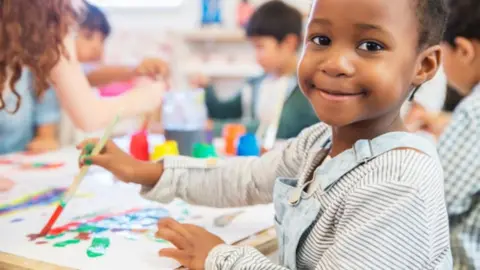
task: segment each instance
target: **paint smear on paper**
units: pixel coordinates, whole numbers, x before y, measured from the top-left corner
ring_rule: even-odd
[[[88,257],[93,258],[101,256],[103,256],[110,245],[110,239],[105,237],[97,237],[93,239],[91,244],[86,253]]]
[[[23,218],[17,218],[13,219],[9,222],[12,223],[16,223],[20,222],[24,220]]]
[[[14,213],[20,211],[40,206],[45,206],[53,204],[57,202],[61,197],[66,190],[65,188],[55,188],[51,189],[48,189],[40,192],[25,196],[6,204],[0,205],[0,216]]]
[[[71,239],[69,240],[68,240],[56,243],[52,246],[57,247],[64,247],[70,245],[77,244],[81,241],[77,239]]]

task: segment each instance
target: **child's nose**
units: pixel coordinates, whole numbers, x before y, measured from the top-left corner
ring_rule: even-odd
[[[331,77],[352,77],[355,72],[355,68],[349,58],[349,55],[345,53],[340,52],[333,52],[329,53],[326,59],[320,63],[319,68],[323,73]]]

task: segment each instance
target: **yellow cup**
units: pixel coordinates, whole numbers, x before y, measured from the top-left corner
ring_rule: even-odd
[[[165,156],[172,156],[179,155],[179,151],[177,142],[175,141],[171,141],[171,140],[159,145],[155,146],[153,151],[150,156],[150,160],[154,161],[159,159]]]

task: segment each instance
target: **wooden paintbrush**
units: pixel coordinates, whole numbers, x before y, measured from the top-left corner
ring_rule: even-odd
[[[81,169],[68,189],[63,196],[54,212],[50,218],[47,223],[41,231],[39,236],[46,236],[66,206],[69,200],[72,198],[81,182],[87,173],[89,168],[89,166],[84,165]],[[117,115],[110,125],[107,128],[103,136],[98,143],[97,143],[92,151],[92,155],[98,155],[103,148],[110,137],[116,124],[117,124],[119,120],[119,116]]]

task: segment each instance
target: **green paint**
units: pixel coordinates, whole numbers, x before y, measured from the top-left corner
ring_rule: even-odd
[[[93,161],[89,158],[85,158],[84,160],[84,164],[88,166],[92,165],[93,163]]]
[[[94,144],[91,143],[87,144],[84,148],[85,154],[87,155],[91,155],[92,152],[95,146]]]
[[[82,224],[82,225],[78,227],[75,231],[80,233],[83,232],[95,232],[99,229],[97,227],[86,224]]]
[[[45,236],[45,238],[50,240],[53,239],[59,238],[63,236],[65,233],[60,233],[62,234],[53,235],[49,235]]]
[[[63,247],[74,244],[78,244],[80,241],[79,239],[72,239],[68,240],[56,243],[52,246],[56,247]]]
[[[97,237],[93,239],[91,244],[89,248],[87,249],[87,253],[88,257],[93,258],[101,256],[103,256],[105,253],[110,244],[110,242],[109,238],[103,237]]]
[[[188,216],[190,213],[188,209],[184,209],[182,212],[182,214]]]
[[[60,200],[59,204],[61,205],[59,206],[62,206],[63,209],[66,205],[66,202],[64,200]]]
[[[169,243],[169,242],[163,239],[155,238],[155,241],[159,243]]]
[[[36,168],[40,168],[44,166],[44,164],[42,163],[35,162],[37,163],[32,163],[32,167]]]

